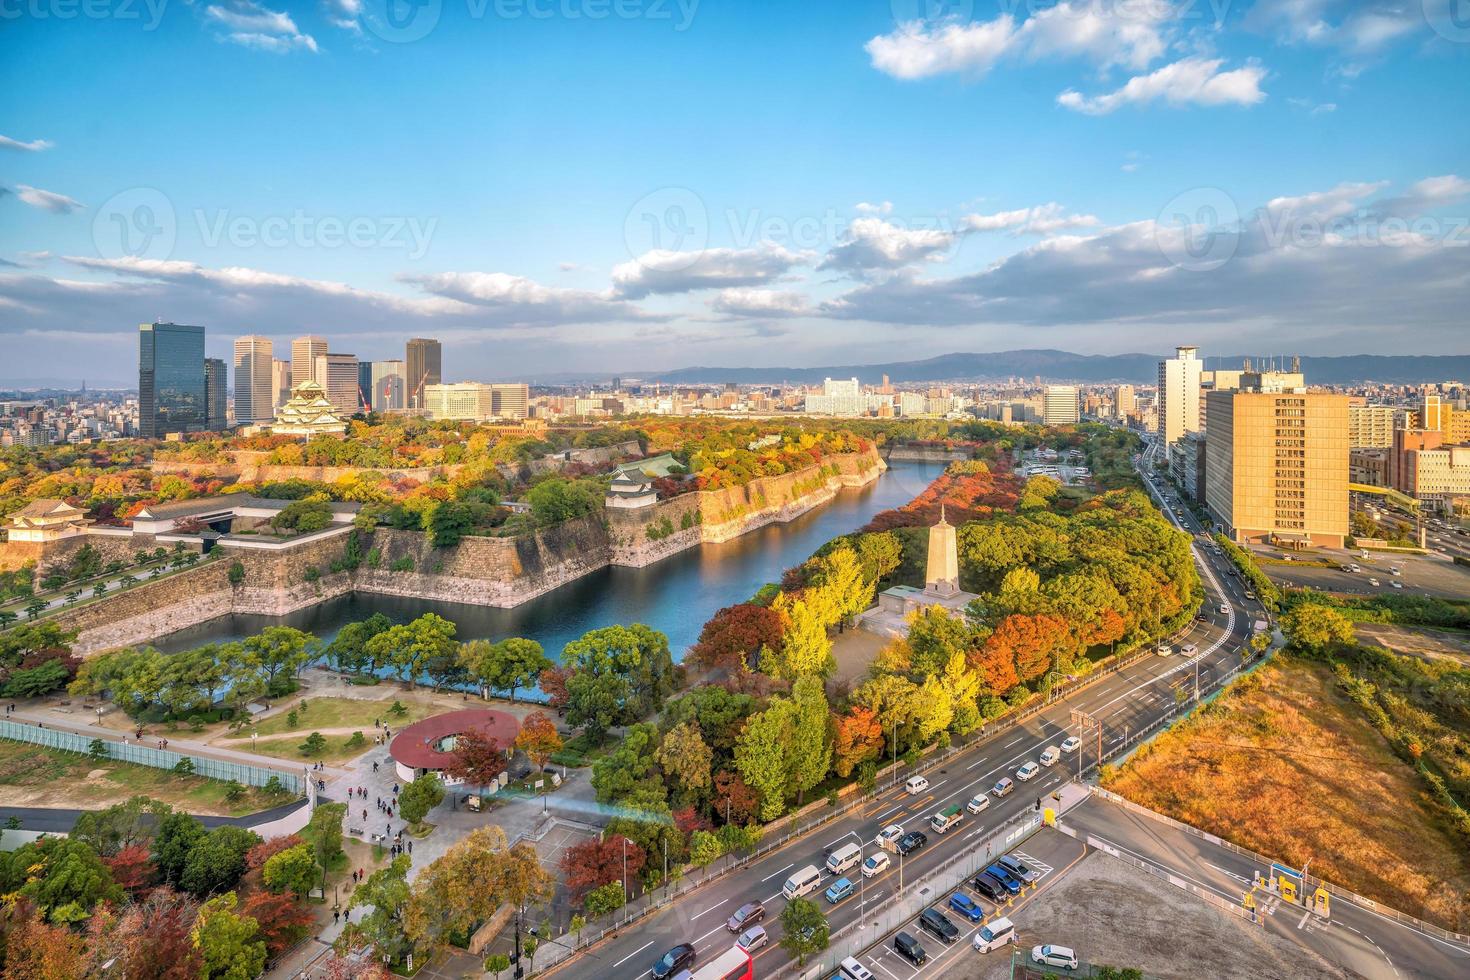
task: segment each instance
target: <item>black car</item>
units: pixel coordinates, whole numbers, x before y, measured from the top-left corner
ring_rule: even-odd
[[[918,922],[920,928],[931,933],[946,943],[953,943],[959,936],[959,931],[956,925],[939,909],[932,907],[924,910],[920,915]]]
[[[897,844],[898,854],[906,856],[926,845],[928,841],[927,835],[919,831],[912,831],[900,838]]]
[[[651,977],[655,980],[668,980],[682,970],[692,966],[696,953],[695,948],[690,943],[681,943],[672,948],[654,964],[651,970]]]
[[[974,889],[992,901],[997,903],[1006,901],[1008,897],[1008,891],[1002,882],[987,873],[982,872],[975,877],[972,882]]]
[[[906,932],[900,931],[894,938],[894,949],[902,956],[916,966],[924,964],[927,960],[927,952],[917,939]]]

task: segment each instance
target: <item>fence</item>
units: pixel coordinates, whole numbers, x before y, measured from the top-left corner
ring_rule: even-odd
[[[101,745],[107,758],[121,762],[171,770],[183,759],[189,759],[196,775],[223,781],[237,781],[247,786],[264,787],[272,777],[288,792],[299,795],[303,792],[302,777],[293,773],[207,757],[101,739]],[[82,755],[90,755],[94,740],[91,736],[10,721],[0,721],[0,738],[30,743]]]
[[[1094,795],[1138,815],[1157,821],[1189,835],[1206,841],[1268,868],[1278,862],[1216,836],[1139,805],[1109,791],[1090,785],[1090,792]],[[1470,936],[1449,931],[1361,896],[1347,889],[1319,878],[1310,879],[1319,884],[1331,894],[1425,934],[1445,941],[1470,945]]]
[[[915,917],[927,907],[945,902],[950,892],[1005,853],[1020,844],[1042,827],[1042,816],[1037,813],[1026,813],[998,829],[982,842],[967,846],[921,878],[904,884],[905,896],[899,899],[885,898],[879,908],[844,926],[831,935],[828,947],[801,968],[792,962],[772,973],[772,977],[828,976],[843,958],[857,954]],[[897,881],[898,868],[885,874],[885,881]]]

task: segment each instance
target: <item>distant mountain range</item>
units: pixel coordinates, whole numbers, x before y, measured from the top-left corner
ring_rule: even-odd
[[[1166,355],[1137,353],[1110,355],[1084,355],[1056,350],[1030,349],[983,353],[951,353],[923,360],[807,368],[739,368],[693,367],[659,373],[638,375],[642,380],[688,384],[730,382],[742,384],[819,383],[825,378],[856,378],[865,383],[879,383],[885,373],[892,382],[1029,379],[1040,376],[1045,381],[1116,382],[1145,384],[1157,382],[1157,362]],[[1302,356],[1301,366],[1310,384],[1343,384],[1367,381],[1398,384],[1414,384],[1450,380],[1470,380],[1470,355],[1423,356],[1349,355],[1341,356]],[[1207,369],[1239,369],[1247,355],[1206,357]]]

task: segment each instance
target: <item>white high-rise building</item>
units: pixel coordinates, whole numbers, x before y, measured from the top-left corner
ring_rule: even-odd
[[[1078,387],[1071,385],[1050,385],[1045,388],[1043,410],[1043,420],[1046,425],[1059,425],[1076,424],[1080,419]]]
[[[318,355],[314,361],[310,379],[323,387],[327,399],[337,413],[345,417],[362,411],[359,384],[358,358],[352,354],[328,354]],[[293,365],[293,380],[295,374]]]
[[[236,338],[234,345],[234,416],[236,424],[242,426],[268,423],[274,418],[275,394],[273,387],[273,345],[271,340],[261,336],[252,335]]]
[[[291,372],[293,385],[308,381],[316,381],[325,386],[323,379],[315,377],[316,358],[328,354],[328,344],[326,339],[320,336],[309,335],[293,339],[291,347]]]
[[[272,384],[274,392],[273,409],[278,410],[291,398],[292,380],[291,370],[292,366],[290,360],[274,359],[272,363]]]
[[[371,407],[374,411],[401,411],[406,408],[406,381],[405,364],[403,360],[378,360],[371,363],[371,383],[372,389],[369,395]]]
[[[1157,432],[1165,445],[1171,445],[1186,433],[1201,431],[1201,375],[1203,364],[1197,357],[1198,348],[1193,346],[1178,346],[1176,350],[1176,357],[1160,361],[1158,367],[1158,391]]]

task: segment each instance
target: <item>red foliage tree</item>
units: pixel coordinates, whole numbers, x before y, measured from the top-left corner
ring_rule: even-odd
[[[1002,645],[993,645],[989,641],[980,649],[969,652],[968,659],[970,666],[980,672],[991,692],[997,695],[1004,695],[1019,683],[1012,651]]]
[[[760,801],[758,792],[747,785],[739,774],[731,770],[720,770],[715,773],[713,781],[714,787],[711,804],[713,813],[719,821],[740,825],[746,824],[754,817]]]
[[[565,710],[569,697],[567,689],[567,681],[572,672],[570,668],[556,667],[551,667],[543,670],[538,677],[539,686],[548,698],[548,704],[560,714]]]
[[[692,806],[674,811],[673,816],[674,824],[686,840],[696,830],[709,830],[713,828],[711,822]]]
[[[1127,625],[1121,614],[1110,608],[1106,608],[1098,615],[1097,619],[1079,630],[1079,641],[1085,648],[1113,642],[1121,638],[1127,632]]]
[[[860,705],[852,707],[848,713],[835,718],[833,754],[833,767],[838,776],[846,777],[860,764],[866,760],[876,758],[882,749],[884,740],[882,728],[875,710]]]
[[[202,974],[202,958],[190,935],[198,913],[198,902],[166,886],[151,891],[145,900],[131,906],[119,921],[112,938],[117,945],[117,962],[114,975],[132,980],[196,980]]]
[[[1070,640],[1070,633],[1067,621],[1061,617],[1043,614],[1032,615],[1012,614],[1001,620],[994,632],[986,641],[985,648],[998,654],[1004,652],[1015,666],[1015,671],[1021,680],[1030,681],[1042,676],[1051,666],[1054,653],[1067,646]]]
[[[3,921],[4,929],[0,936],[4,941],[4,976],[47,980],[82,976],[85,972],[82,938],[63,926],[49,925],[37,912],[34,906],[22,899],[6,914]]]
[[[299,835],[292,834],[286,836],[265,840],[249,849],[246,855],[246,865],[249,870],[257,870],[262,869],[267,861],[275,855],[305,842]]]
[[[507,767],[507,759],[497,740],[489,737],[479,730],[472,729],[456,736],[451,762],[443,767],[447,776],[462,780],[469,786],[483,787],[491,785]]]
[[[314,921],[312,913],[290,894],[262,891],[251,894],[245,901],[241,913],[253,917],[257,920],[260,938],[265,941],[269,954],[274,957],[288,948],[307,934]]]
[[[703,627],[698,641],[689,651],[688,662],[702,669],[736,671],[746,664],[748,656],[757,652],[763,646],[778,650],[782,642],[783,626],[780,614],[769,608],[748,603],[741,603],[719,609]]]
[[[646,862],[646,853],[640,846],[619,834],[609,834],[600,840],[589,840],[571,847],[564,852],[561,864],[565,884],[575,900],[588,892],[611,882],[622,880],[626,869],[627,881],[633,881]]]
[[[102,860],[109,869],[115,882],[130,893],[136,893],[150,886],[155,879],[156,869],[153,863],[149,847],[144,844],[135,844],[121,848],[115,855],[103,856]]]

